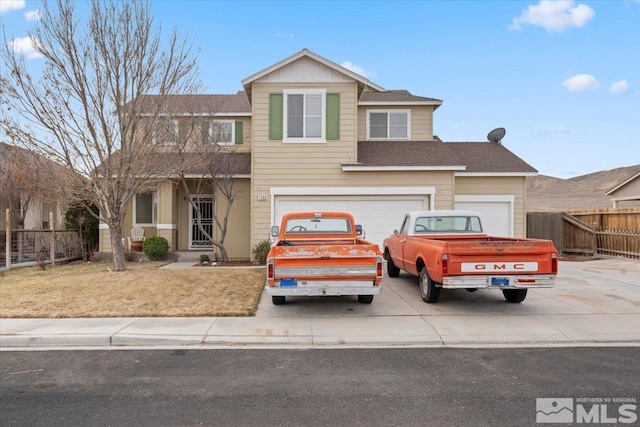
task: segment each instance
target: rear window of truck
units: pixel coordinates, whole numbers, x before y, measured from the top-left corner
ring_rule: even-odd
[[[481,233],[482,231],[480,220],[478,217],[460,216],[448,216],[446,217],[420,217],[416,219],[414,227],[414,232],[419,234],[422,233],[458,233]]]
[[[352,233],[350,220],[346,218],[292,218],[286,221],[285,233],[290,234],[302,234],[306,233],[313,234],[350,234]]]

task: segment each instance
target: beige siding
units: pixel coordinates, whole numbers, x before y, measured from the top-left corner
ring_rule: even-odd
[[[614,198],[640,197],[640,177],[639,177],[631,181],[610,195]]]
[[[416,141],[428,141],[433,140],[433,106],[392,106],[388,107],[384,106],[370,106],[364,105],[358,107],[358,140],[362,141],[366,140],[367,115],[367,111],[372,110],[390,110],[394,109],[403,110],[411,110],[411,140]]]
[[[455,195],[510,195],[514,196],[514,237],[524,237],[526,234],[526,223],[525,200],[526,190],[525,177],[457,177],[455,181]]]

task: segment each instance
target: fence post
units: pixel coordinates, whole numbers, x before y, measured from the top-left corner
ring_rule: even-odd
[[[10,210],[8,207],[6,210],[6,229],[5,227],[6,232],[5,241],[6,245],[5,250],[5,256],[6,258],[5,265],[7,269],[11,269],[11,223]]]
[[[56,248],[55,241],[55,225],[53,221],[53,212],[49,212],[49,221],[51,234],[50,235],[50,260],[52,265],[55,265],[55,252]]]
[[[593,227],[593,242],[594,252],[594,256],[595,258],[598,254],[598,247],[597,228],[597,223],[595,222],[592,223]]]

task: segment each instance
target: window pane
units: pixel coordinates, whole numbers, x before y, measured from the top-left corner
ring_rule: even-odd
[[[389,113],[389,128],[390,138],[407,138],[408,132],[407,133],[408,127],[407,125],[408,117],[407,113]]]
[[[369,118],[369,126],[370,138],[387,138],[387,113],[370,113]]]
[[[141,224],[153,224],[153,193],[145,193],[141,194],[136,194],[136,223]]]
[[[211,141],[219,143],[232,143],[232,122],[221,122],[213,121],[211,127]]]
[[[318,94],[307,94],[306,97],[306,116],[320,116],[322,113],[322,95]]]
[[[287,100],[287,137],[303,137],[303,95],[288,95]]]
[[[153,130],[153,142],[156,144],[174,144],[177,140],[177,125],[176,121],[172,120],[159,120]]]

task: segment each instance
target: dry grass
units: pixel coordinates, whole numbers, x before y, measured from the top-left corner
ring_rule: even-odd
[[[0,273],[0,318],[46,318],[107,317],[250,316],[255,314],[265,280],[264,268],[219,268],[211,267],[176,269],[159,269],[164,263],[147,262],[128,264],[126,272],[111,272],[112,264],[100,263],[50,266],[44,271],[37,267],[27,268],[18,268]]]

